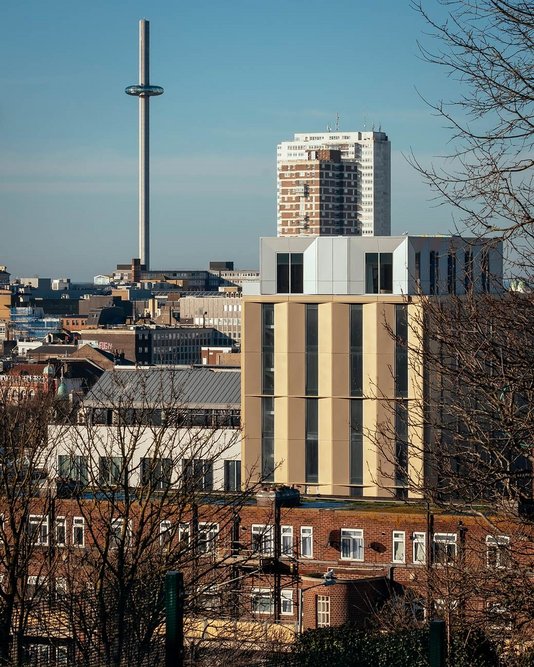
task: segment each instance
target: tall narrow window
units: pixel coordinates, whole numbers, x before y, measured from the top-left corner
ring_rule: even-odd
[[[350,304],[350,396],[362,396],[363,392],[363,308],[361,304]]]
[[[481,286],[482,292],[488,293],[490,290],[490,284],[489,261],[489,252],[487,248],[484,248],[481,252],[480,256],[481,274]]]
[[[472,287],[473,281],[473,255],[471,249],[466,249],[464,255],[464,287],[466,292],[469,292]]]
[[[421,564],[425,563],[426,559],[426,532],[414,532],[412,536],[413,542],[413,564]]]
[[[408,327],[407,306],[404,304],[395,304],[395,311],[395,396],[398,398],[408,398],[408,352],[407,348],[408,338]]]
[[[303,253],[277,253],[277,293],[303,293]]]
[[[293,526],[281,526],[280,541],[281,539],[281,556],[293,556]]]
[[[305,481],[308,483],[318,483],[318,472],[319,468],[318,461],[318,399],[306,399],[306,413],[305,417],[306,421],[305,458]]]
[[[85,521],[84,517],[73,517],[72,526],[72,542],[73,546],[80,547],[85,547]]]
[[[405,402],[401,401],[397,401],[395,408],[395,476],[396,496],[400,499],[406,498],[408,478],[407,472],[408,464],[408,423],[407,406]]]
[[[274,304],[270,303],[262,304],[262,394],[272,395],[274,392]]]
[[[224,465],[224,491],[239,491],[241,488],[241,460],[225,460]]]
[[[393,257],[392,253],[365,253],[365,271],[366,293],[373,294],[385,294],[392,293],[393,289]]]
[[[354,399],[350,401],[350,485],[351,495],[354,497],[359,497],[363,495],[363,400]]]
[[[301,545],[300,554],[302,557],[311,558],[313,557],[313,527],[307,526],[302,526],[300,530],[301,536]]]
[[[305,309],[306,314],[305,333],[306,339],[305,348],[306,370],[306,394],[312,396],[316,396],[318,391],[318,304],[306,304]]]
[[[429,268],[430,280],[429,291],[431,295],[439,294],[439,254],[435,251],[430,251],[429,262]]]
[[[419,251],[415,253],[415,273],[414,277],[415,281],[415,286],[417,291],[420,291],[421,287],[421,252]]]
[[[274,397],[262,397],[262,432],[261,453],[262,475],[263,480],[267,482],[274,482]]]
[[[318,595],[316,599],[317,601],[317,627],[330,627],[330,596]]]
[[[447,275],[448,293],[451,294],[456,294],[456,254],[454,251],[450,251],[448,255],[448,271]]]
[[[393,547],[393,557],[392,559],[394,563],[404,563],[406,559],[406,548],[405,531],[393,531],[392,539]]]

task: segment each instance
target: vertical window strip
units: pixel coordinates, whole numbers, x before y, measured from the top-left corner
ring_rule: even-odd
[[[267,482],[274,482],[274,397],[262,397],[262,431],[261,454],[262,479]]]
[[[350,396],[362,396],[363,392],[363,306],[360,304],[351,304],[350,309]]]
[[[306,395],[313,396],[317,396],[318,390],[318,304],[306,304],[305,309],[305,337],[306,335],[305,348],[306,388]]]
[[[350,401],[350,451],[349,455],[350,461],[350,483],[351,495],[354,497],[359,497],[363,495],[363,467],[364,463],[363,442],[363,400],[354,399]]]
[[[262,394],[272,395],[274,392],[274,304],[270,303],[262,304]]]
[[[407,398],[408,396],[408,315],[407,306],[404,304],[396,304],[395,309],[395,398]]]
[[[306,483],[318,483],[318,473],[319,469],[318,460],[318,399],[312,398],[306,400],[305,421],[306,419],[305,448],[305,479]]]

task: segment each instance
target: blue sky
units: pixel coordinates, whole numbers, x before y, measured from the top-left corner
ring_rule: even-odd
[[[392,233],[447,233],[454,227],[450,209],[433,205],[431,193],[401,155],[412,151],[424,162],[447,151],[448,134],[418,94],[434,100],[454,94],[453,82],[418,57],[417,39],[424,39],[425,25],[406,0],[155,0],[93,0],[89,3],[60,0],[3,0],[0,9],[0,89],[0,264],[6,264],[13,275],[67,276],[80,280],[111,271],[116,264],[137,255],[137,101],[123,94],[125,87],[138,81],[138,19],[147,17],[151,24],[151,83],[165,87],[165,95],[151,101],[151,263],[154,268],[205,268],[210,260],[233,259],[239,268],[257,268],[259,236],[276,235],[275,184],[276,144],[298,132],[322,131],[340,115],[341,130],[383,129],[392,141]],[[435,9],[435,0],[425,3]]]

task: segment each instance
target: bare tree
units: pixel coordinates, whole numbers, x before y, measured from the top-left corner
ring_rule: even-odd
[[[532,189],[534,108],[534,10],[529,0],[437,0],[445,11],[445,19],[436,18],[437,12],[427,9],[428,4],[415,0],[414,7],[425,18],[431,35],[419,45],[424,60],[443,69],[448,77],[457,83],[458,96],[454,99],[428,103],[451,131],[450,150],[440,166],[426,167],[413,155],[410,161],[425,178],[437,195],[437,200],[449,202],[460,215],[461,221],[475,235],[498,233],[510,241],[531,268],[530,256],[533,248]]]
[[[28,395],[13,400],[8,387],[0,395],[0,638],[0,664],[11,664],[18,665],[23,663],[25,637],[39,615],[38,602],[42,595],[48,592],[49,574],[54,568],[54,553],[50,550],[52,526],[50,522],[50,509],[53,503],[53,491],[48,484],[43,466],[48,450],[47,425],[55,411],[55,400],[49,397]]]

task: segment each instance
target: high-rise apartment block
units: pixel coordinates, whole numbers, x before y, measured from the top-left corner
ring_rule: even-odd
[[[314,134],[296,133],[293,140],[280,143],[277,149],[277,236],[310,235],[337,235],[388,236],[391,232],[391,147],[387,135],[382,132],[341,132],[337,131]]]

